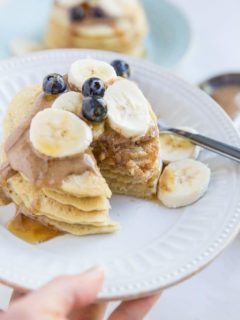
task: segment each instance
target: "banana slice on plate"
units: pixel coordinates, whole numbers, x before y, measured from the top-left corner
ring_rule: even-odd
[[[159,158],[158,161],[158,165],[159,171],[161,174],[164,167],[163,161]]]
[[[172,208],[176,208],[186,206],[191,204],[195,202],[202,197],[207,190],[209,185],[211,173],[210,169],[204,164],[198,161],[190,159],[186,159],[169,164],[164,170],[161,176],[159,181],[158,192],[158,199],[167,207]]]
[[[36,114],[31,123],[30,130],[30,140],[34,148],[40,153],[53,158],[60,158],[70,156],[84,152],[90,145],[93,139],[92,131],[87,124],[71,112],[52,108],[50,109],[46,109]]]
[[[77,115],[80,115],[82,109],[83,97],[81,93],[72,91],[68,91],[70,92],[64,93],[57,98],[54,102],[52,106],[53,109],[56,109],[68,111],[73,113]]]
[[[160,135],[160,156],[164,163],[167,164],[176,161],[187,159],[197,159],[200,153],[201,149],[200,147],[195,145],[186,139],[177,136],[167,132],[161,132]],[[184,130],[193,133],[197,133],[197,131],[192,128],[188,127],[179,127],[178,129]]]
[[[108,108],[108,120],[111,127],[113,129],[117,132],[125,137],[130,138],[140,137],[145,135],[149,129],[151,121],[149,103],[141,91],[135,83],[126,79],[122,79],[115,82],[106,90],[104,98],[107,104]]]
[[[117,75],[113,67],[109,64],[105,62],[97,60],[91,59],[80,59],[82,60],[78,60],[71,65],[70,70],[68,76],[68,80],[71,85],[75,87],[79,90],[81,91],[83,85],[86,80],[92,77],[96,77],[99,78],[105,82],[107,82],[117,78]]]

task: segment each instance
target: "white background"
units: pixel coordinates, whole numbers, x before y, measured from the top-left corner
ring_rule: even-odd
[[[187,80],[193,83],[197,83],[205,79],[210,76],[224,72],[233,71],[240,71],[240,0],[171,0],[175,3],[187,14],[191,23],[193,31],[193,40],[189,51],[184,59],[173,71]],[[163,295],[158,304],[147,318],[147,320],[240,320],[240,236],[211,266],[209,266],[205,271],[184,283],[166,291]],[[10,296],[10,290],[0,286],[0,307],[6,307]]]

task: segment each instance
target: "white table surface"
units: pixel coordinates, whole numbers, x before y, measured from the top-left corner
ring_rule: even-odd
[[[189,17],[193,30],[193,41],[189,51],[184,59],[173,71],[190,82],[197,83],[208,77],[222,72],[235,71],[240,71],[240,0],[171,0],[184,10]],[[146,319],[149,320],[221,320],[240,320],[240,235],[231,246],[213,263],[206,270],[184,283],[164,292],[162,297],[157,305],[151,313]],[[5,308],[8,303],[11,290],[0,286],[0,308]]]

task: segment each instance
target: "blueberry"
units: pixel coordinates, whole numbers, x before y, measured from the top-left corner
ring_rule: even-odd
[[[94,7],[90,10],[92,11],[90,12],[92,17],[97,18],[105,18],[106,16],[106,14],[104,10],[99,7]]]
[[[63,76],[59,75],[61,74],[54,73],[46,76],[43,81],[43,91],[46,92],[44,93],[49,95],[52,94],[52,95],[59,94],[65,91],[67,86]]]
[[[82,115],[88,120],[92,122],[99,123],[106,119],[108,110],[107,107],[106,102],[103,100],[105,99],[99,98],[88,97],[83,100]]]
[[[77,22],[82,21],[85,17],[85,12],[83,8],[81,7],[75,7],[71,9],[70,14],[71,21]]]
[[[126,78],[129,78],[131,73],[130,71],[130,67],[128,63],[122,60],[114,60],[111,64],[115,70],[118,76]]]
[[[83,95],[86,97],[103,97],[105,93],[106,89],[104,82],[100,79],[95,77],[92,77],[85,81],[82,88]]]

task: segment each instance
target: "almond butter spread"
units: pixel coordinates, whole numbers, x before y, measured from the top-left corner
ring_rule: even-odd
[[[55,99],[41,94],[36,103],[30,116],[18,127],[14,130],[5,143],[5,152],[7,156],[8,162],[3,165],[0,169],[0,183],[3,187],[7,179],[12,176],[16,172],[20,172],[34,185],[38,187],[57,187],[61,186],[62,182],[67,176],[75,174],[80,175],[87,171],[91,171],[96,173],[96,164],[90,155],[86,153],[59,159],[52,159],[40,154],[33,148],[29,139],[29,130],[32,119],[36,113],[46,108],[50,108]]]

